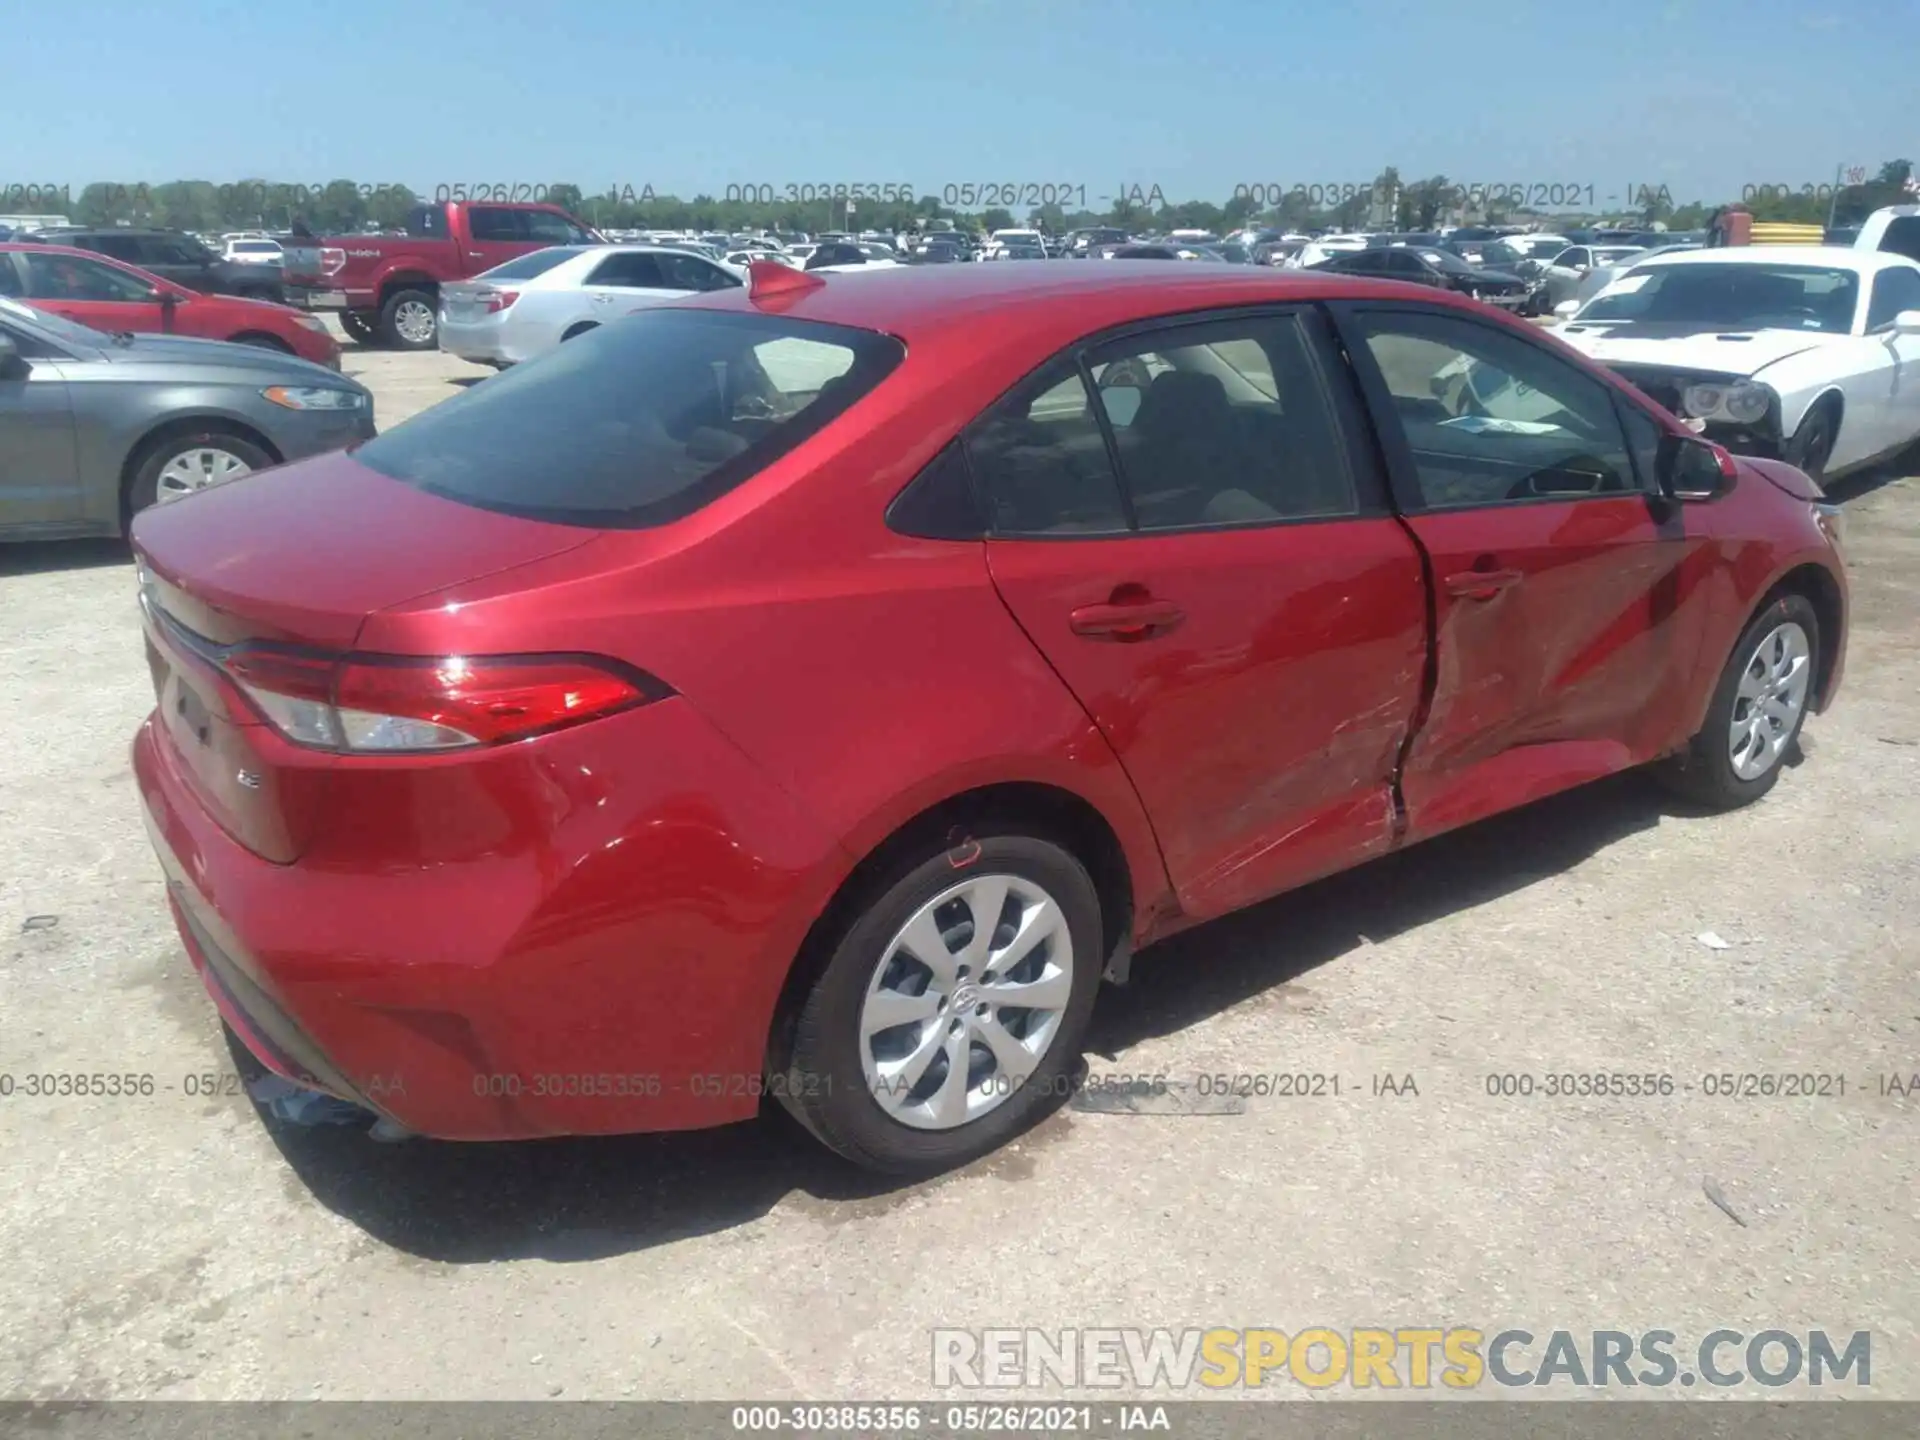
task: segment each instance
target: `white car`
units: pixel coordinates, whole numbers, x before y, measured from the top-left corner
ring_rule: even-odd
[[[283,248],[280,243],[269,238],[236,237],[225,239],[222,258],[229,262],[250,263],[277,266],[283,263]]]
[[[1039,231],[1027,228],[1008,228],[994,231],[976,258],[983,261],[1003,259],[1006,253],[1008,240],[1015,240],[1044,245],[1044,238]]]
[[[1309,242],[1298,251],[1288,268],[1307,268],[1331,258],[1336,254],[1367,249],[1369,245],[1369,237],[1362,235],[1328,235],[1318,240]]]
[[[649,306],[664,304],[697,293],[744,285],[744,272],[685,250],[655,245],[553,246],[515,258],[469,280],[440,286],[439,348],[467,360],[503,368],[535,357],[601,324]]]
[[[1618,373],[1708,437],[1737,452],[1782,457],[1817,479],[1830,478],[1892,455],[1920,437],[1920,262],[1885,252],[1817,246],[1769,246],[1676,251],[1642,260],[1583,305],[1557,332],[1568,343]]]

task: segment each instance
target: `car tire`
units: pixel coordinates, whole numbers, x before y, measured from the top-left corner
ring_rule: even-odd
[[[906,852],[866,887],[801,1003],[772,1078],[775,1096],[823,1143],[857,1165],[889,1174],[926,1175],[962,1165],[1002,1146],[1056,1106],[1069,1091],[1104,963],[1101,905],[1090,873],[1066,847],[1034,833],[983,826],[956,841]],[[992,904],[1003,895],[994,934],[984,950],[970,950],[976,910]],[[987,998],[1013,984],[1058,1006],[994,1008]],[[914,929],[921,930],[919,949],[945,944],[945,982],[915,957]],[[1026,1032],[1012,1067],[983,1038],[990,1028],[999,1043]],[[1017,963],[1006,963],[1015,936],[1041,938]],[[895,1010],[925,1010],[896,1026],[875,1026]],[[957,1086],[940,1082],[956,1074],[955,1058],[967,1066]]]
[[[378,315],[371,312],[353,311],[340,311],[338,315],[343,330],[350,339],[364,346],[372,346],[377,340]]]
[[[278,337],[259,332],[246,332],[232,337],[230,342],[290,355],[297,353],[291,345]]]
[[[382,304],[379,321],[379,338],[388,347],[406,351],[425,351],[437,347],[437,317],[435,296],[428,291],[409,288],[395,291]]]
[[[1840,418],[1839,406],[1830,396],[1820,400],[1807,412],[1786,448],[1786,459],[1818,483],[1823,481],[1825,470],[1838,437]]]
[[[1740,808],[1768,794],[1796,745],[1813,699],[1813,683],[1819,672],[1822,640],[1817,615],[1805,596],[1784,592],[1770,600],[1741,633],[1711,698],[1703,725],[1683,752],[1663,764],[1656,772],[1671,789],[1705,808],[1724,811]]]
[[[199,451],[231,457],[250,472],[268,468],[277,462],[254,442],[228,430],[208,428],[170,434],[148,444],[136,465],[126,492],[126,519],[159,502],[162,480],[174,463]],[[225,468],[215,461],[215,468]]]

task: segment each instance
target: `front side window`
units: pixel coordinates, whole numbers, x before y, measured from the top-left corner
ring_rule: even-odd
[[[1123,480],[1140,530],[1155,530],[1265,522],[1356,513],[1355,491],[1335,417],[1300,323],[1291,316],[1266,316],[1175,328],[1110,344],[1089,356],[1105,417],[1113,433]]]
[[[473,206],[468,210],[471,239],[483,242],[521,242],[529,238],[524,212],[503,207]]]
[[[595,330],[414,417],[355,450],[359,463],[437,495],[505,514],[595,528],[640,528],[678,519],[753,476],[871,392],[905,357],[900,342],[878,332],[767,315],[737,315],[670,307],[652,309]]]
[[[27,274],[27,298],[34,301],[101,302],[129,302],[150,301],[153,297],[148,283],[113,267],[79,255],[27,252],[22,254]]]
[[[582,228],[563,215],[545,211],[524,211],[526,239],[545,244],[572,245],[591,243],[591,236]]]
[[[696,292],[734,287],[740,282],[711,264],[690,256],[682,255],[663,255],[658,258],[666,287],[674,290]]]
[[[993,531],[1002,536],[1041,537],[1124,533],[1130,528],[1107,447],[1087,389],[1076,366],[1064,359],[1049,366],[998,402],[968,431],[966,445],[974,476],[987,502]]]
[[[1866,325],[1869,332],[1891,325],[1897,316],[1904,311],[1920,311],[1920,270],[1901,267],[1882,271],[1874,280]]]
[[[86,248],[128,263],[140,263],[142,256],[140,237],[128,235],[95,235],[81,238],[76,242]]]
[[[1633,467],[1608,386],[1533,344],[1487,325],[1436,313],[1362,312],[1360,324],[1412,453],[1422,503],[1430,510],[1617,493],[1636,489]]]

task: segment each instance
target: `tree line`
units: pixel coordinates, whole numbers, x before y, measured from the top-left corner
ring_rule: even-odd
[[[1702,199],[1678,204],[1665,187],[1644,186],[1611,209],[1532,205],[1525,186],[1468,192],[1442,174],[1404,182],[1396,167],[1385,167],[1369,186],[1241,186],[1225,201],[1169,200],[1158,187],[1126,187],[1101,211],[1046,203],[1018,215],[1006,205],[969,212],[928,193],[916,198],[860,198],[851,214],[840,198],[764,201],[699,194],[686,198],[629,185],[597,190],[569,182],[442,186],[425,193],[400,184],[366,184],[342,179],[309,186],[255,178],[232,183],[180,180],[160,184],[96,182],[83,187],[0,185],[0,213],[65,215],[78,223],[155,225],[208,233],[240,229],[288,230],[302,224],[315,235],[401,227],[416,204],[449,198],[540,199],[556,204],[597,228],[717,231],[768,230],[816,231],[848,225],[891,231],[952,226],[992,230],[1026,222],[1054,233],[1095,225],[1168,230],[1185,227],[1220,232],[1250,223],[1290,229],[1379,227],[1426,231],[1444,223],[1664,223],[1673,230],[1699,229],[1719,206]],[[1743,203],[1758,220],[1850,224],[1883,205],[1914,199],[1904,188],[1913,174],[1913,163],[1902,158],[1829,185],[1755,184],[1720,203]]]

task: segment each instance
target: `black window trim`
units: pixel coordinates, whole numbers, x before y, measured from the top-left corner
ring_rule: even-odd
[[[1601,386],[1607,392],[1634,478],[1643,484],[1619,408],[1628,401],[1647,412],[1665,429],[1671,429],[1654,403],[1611,372],[1592,373],[1528,333],[1449,305],[1405,301],[1337,300],[1327,304],[1361,390],[1386,462],[1388,479],[1397,508],[1402,515],[1449,514],[1527,506],[1625,498],[1658,499],[1658,491],[1643,489],[1587,495],[1542,495],[1461,505],[1429,506],[1419,485],[1416,460],[1382,373],[1371,352],[1360,317],[1371,314],[1408,314],[1449,319],[1520,343]]]
[[[1153,316],[1127,321],[1092,333],[1047,356],[991,400],[960,431],[985,528],[982,538],[1003,542],[1062,543],[1336,523],[1392,517],[1396,509],[1389,465],[1370,421],[1370,411],[1346,341],[1329,306],[1319,301],[1265,301]],[[1138,524],[1127,479],[1119,463],[1117,442],[1092,377],[1089,355],[1115,343],[1140,336],[1265,318],[1289,318],[1301,322],[1310,364],[1320,379],[1323,403],[1331,414],[1355,499],[1353,510],[1327,515],[1280,516],[1270,520],[1229,522],[1141,530]],[[1042,532],[1001,532],[994,527],[991,498],[970,453],[974,436],[990,416],[1063,361],[1073,363],[1106,445],[1108,462],[1128,524],[1125,530]]]

